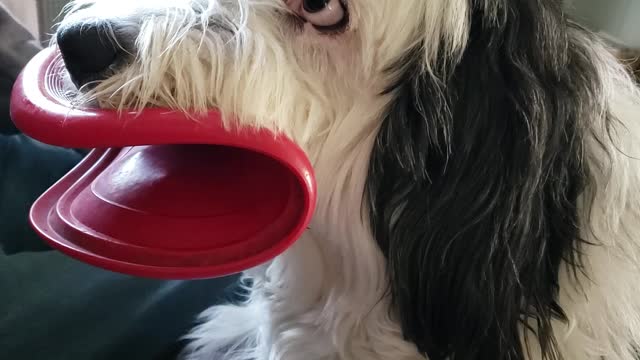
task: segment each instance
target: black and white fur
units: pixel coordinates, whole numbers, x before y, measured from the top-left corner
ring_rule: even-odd
[[[246,302],[212,307],[202,316],[201,324],[188,335],[187,359],[254,360],[523,360],[635,360],[640,336],[640,98],[628,74],[597,38],[569,20],[557,0],[341,0],[349,21],[341,31],[319,31],[295,11],[296,0],[99,0],[75,2],[60,31],[76,25],[105,27],[126,55],[87,90],[85,96],[107,107],[123,108],[161,105],[188,111],[202,111],[216,106],[248,126],[265,127],[288,135],[304,148],[315,167],[319,200],[309,231],[283,255],[243,275],[251,284]]]

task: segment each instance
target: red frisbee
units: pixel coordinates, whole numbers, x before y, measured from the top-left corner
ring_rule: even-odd
[[[16,82],[11,99],[12,119],[24,133],[42,142],[59,146],[95,149],[85,159],[53,186],[33,204],[29,218],[35,230],[53,247],[77,259],[112,271],[147,277],[173,279],[211,278],[236,273],[269,261],[292,245],[307,227],[315,207],[316,187],[312,168],[303,151],[287,138],[264,130],[242,128],[224,129],[219,112],[212,111],[205,117],[195,119],[176,111],[152,107],[139,113],[76,107],[71,103],[75,89],[69,79],[61,57],[55,48],[48,48],[37,55],[26,67]]]

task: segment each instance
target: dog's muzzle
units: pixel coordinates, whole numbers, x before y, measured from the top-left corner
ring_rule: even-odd
[[[82,261],[114,271],[147,277],[177,279],[217,277],[239,272],[266,262],[283,252],[297,240],[310,222],[316,202],[316,186],[311,165],[302,150],[286,137],[269,131],[224,124],[220,113],[213,109],[206,115],[191,115],[169,109],[150,108],[137,112],[99,109],[75,104],[76,86],[99,73],[112,62],[114,50],[100,41],[101,33],[91,30],[86,39],[70,30],[59,37],[62,54],[55,48],[45,49],[28,64],[16,82],[11,101],[12,119],[23,132],[40,141],[57,146],[95,149],[76,167],[34,203],[30,216],[33,227],[53,247]],[[89,55],[78,54],[78,48],[85,45],[93,47],[94,53]]]

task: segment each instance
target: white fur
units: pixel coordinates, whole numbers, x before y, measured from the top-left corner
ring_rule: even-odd
[[[468,39],[467,0],[401,0],[350,0],[352,23],[344,34],[326,37],[309,30],[294,32],[283,21],[287,9],[280,0],[99,0],[76,2],[65,23],[110,19],[137,35],[135,61],[87,93],[106,107],[124,108],[160,105],[185,110],[203,111],[216,106],[245,125],[264,127],[285,133],[303,147],[315,166],[319,198],[311,228],[291,249],[268,264],[244,274],[256,281],[247,304],[215,306],[203,314],[202,324],[187,336],[191,340],[186,357],[193,360],[414,360],[423,359],[414,346],[404,341],[385,292],[387,279],[384,257],[373,240],[362,198],[371,149],[389,97],[379,95],[394,75],[383,72],[402,52],[420,42],[427,43],[425,67],[440,54],[457,57]],[[603,243],[586,249],[586,269],[590,280],[583,279],[584,289],[575,289],[573,277],[565,271],[562,276],[560,302],[571,320],[569,326],[558,322],[554,327],[560,350],[566,359],[587,360],[634,360],[627,345],[640,339],[640,250],[637,236],[640,229],[640,162],[613,150],[610,163],[593,143],[588,154],[597,184],[591,221],[583,223],[584,237]],[[608,148],[623,148],[628,155],[640,157],[639,96],[626,75],[604,49],[593,49],[593,58],[599,65],[604,85],[600,101],[619,116],[617,144],[607,143]],[[603,124],[603,114],[592,114],[594,124]],[[530,347],[530,359],[540,359],[535,346]],[[234,34],[219,30],[226,27],[234,29]]]

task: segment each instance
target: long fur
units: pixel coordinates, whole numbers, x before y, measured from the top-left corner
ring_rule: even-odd
[[[314,165],[318,182],[318,205],[309,231],[284,255],[244,274],[249,294],[245,303],[214,306],[202,315],[200,324],[189,335],[185,359],[264,360],[380,360],[457,359],[636,360],[640,337],[640,141],[640,96],[629,75],[596,37],[568,20],[557,0],[406,0],[345,0],[351,21],[343,33],[324,35],[305,28],[281,0],[93,1],[82,1],[73,4],[60,29],[76,26],[103,26],[122,50],[122,58],[83,93],[84,100],[97,100],[102,106],[123,109],[159,105],[192,112],[217,107],[246,126],[265,127],[288,135],[304,148]]]

